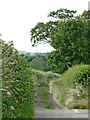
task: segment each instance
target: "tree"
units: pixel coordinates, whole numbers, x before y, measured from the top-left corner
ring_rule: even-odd
[[[77,12],[72,10],[71,11],[67,9],[59,9],[59,10],[51,12],[50,12],[48,16],[51,17],[58,18],[58,20],[53,22],[54,21],[50,21],[44,24],[45,23],[38,23],[31,31],[31,37],[32,35],[31,41],[33,42],[33,46],[39,44],[40,42],[49,43],[55,50],[49,54],[48,61],[56,66],[57,70],[57,72],[62,73],[70,67],[75,64],[83,63],[87,64],[89,63],[88,58],[88,38],[88,22],[85,15],[86,15],[86,12],[85,12],[81,15],[77,16],[73,15]]]
[[[30,67],[37,70],[43,70],[44,69],[43,65],[43,61],[38,57],[37,57],[30,62]]]

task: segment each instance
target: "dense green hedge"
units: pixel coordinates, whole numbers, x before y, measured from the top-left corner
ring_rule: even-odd
[[[2,59],[2,89],[0,89],[1,92],[2,90],[2,118],[30,118],[32,117],[34,113],[34,109],[33,105],[34,101],[34,94],[35,90],[32,77],[32,73],[30,69],[31,68],[27,68],[27,62],[24,58],[19,56],[17,51],[13,46],[13,42],[6,43],[2,40],[0,38],[0,45],[2,48],[2,58],[0,58],[1,61]]]
[[[49,85],[50,81],[57,79],[60,79],[60,75],[56,73],[50,72],[52,71],[46,72],[40,71],[33,69],[32,68],[32,73],[35,85],[37,87],[43,84],[48,85]]]
[[[75,65],[66,71],[62,76],[62,82],[65,87],[74,87],[78,84],[82,84],[85,88],[86,85],[86,88],[88,84],[89,70],[90,70],[89,65],[85,65],[81,64],[82,65]]]
[[[82,64],[80,65],[75,65],[69,69],[61,76],[61,80],[57,80],[51,81],[50,86],[50,92],[53,93],[54,98],[60,103],[58,104],[60,104],[69,108],[88,108],[88,81],[89,71],[90,69],[88,65],[84,65]]]

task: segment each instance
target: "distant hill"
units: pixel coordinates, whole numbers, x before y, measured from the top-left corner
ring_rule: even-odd
[[[20,55],[21,54],[30,55],[32,55],[32,56],[36,54],[33,52],[22,51],[18,51]]]
[[[45,53],[31,52],[23,51],[18,51],[20,55],[22,54],[34,56],[47,55],[49,54],[49,52]]]
[[[18,51],[20,55],[21,54],[27,54],[27,52],[25,51]]]

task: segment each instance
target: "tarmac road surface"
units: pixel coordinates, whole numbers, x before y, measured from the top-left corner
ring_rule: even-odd
[[[86,109],[81,109],[83,110],[79,109],[72,109],[72,110],[59,106],[54,100],[52,96],[49,92],[49,90],[47,90],[47,93],[49,97],[50,101],[54,106],[54,109],[50,109],[44,108],[44,106],[42,102],[39,101],[43,101],[41,91],[43,88],[39,88],[37,96],[38,96],[38,103],[35,104],[35,114],[33,118],[88,118],[88,110]]]

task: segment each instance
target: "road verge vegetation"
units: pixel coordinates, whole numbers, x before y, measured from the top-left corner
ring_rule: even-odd
[[[33,69],[32,70],[32,74],[34,81],[34,83],[36,87],[37,88],[43,85],[48,85],[49,86],[50,81],[57,79],[60,79],[61,75],[57,74],[58,73],[54,73],[50,71],[48,72],[40,71]]]
[[[89,70],[90,70],[89,65],[85,65],[81,64],[82,65],[75,65],[69,69],[64,73],[62,74],[61,79],[51,81],[50,84],[50,91],[53,95],[56,101],[60,104],[70,109],[88,109],[88,86]]]
[[[13,43],[12,41],[7,43],[0,39],[0,45],[2,49],[2,53],[0,59],[1,61],[2,59],[2,77],[0,77],[0,84],[2,81],[2,88],[0,88],[0,92],[2,92],[2,118],[6,119],[15,118],[31,118],[34,114],[34,104],[33,106],[34,100],[34,95],[35,91],[32,77],[32,73],[31,69],[27,67],[27,63],[25,59],[24,58],[19,56],[18,51],[13,47]]]

